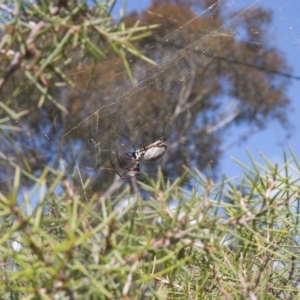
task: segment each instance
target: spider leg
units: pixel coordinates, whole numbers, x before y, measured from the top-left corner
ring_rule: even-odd
[[[125,160],[136,161],[136,162],[140,161],[140,159],[136,159],[131,157],[124,157]]]
[[[121,176],[117,171],[117,173],[121,179],[126,179],[134,177],[140,174],[142,172],[139,172],[125,176]]]
[[[165,127],[165,123],[164,122],[164,126],[161,138],[162,141],[166,141],[170,136],[173,131],[174,127],[173,125],[173,127],[167,136],[164,136]]]
[[[122,168],[122,170],[136,172],[140,172],[139,168],[133,167],[135,168]]]
[[[141,173],[139,167],[133,168],[122,168],[122,170],[134,171],[135,173],[124,176],[121,175],[115,167],[115,166],[110,158],[110,162],[112,166],[112,167],[114,170],[118,175],[121,179],[126,179],[134,177],[140,174]]]
[[[119,177],[123,179],[123,177],[118,171],[113,163],[111,159],[109,159],[112,167],[114,170],[119,176]]]
[[[131,171],[136,172],[140,172],[140,166],[138,160],[136,163],[136,166],[132,168],[123,168],[122,166],[122,170]]]
[[[137,171],[141,170],[139,168],[139,160],[137,159],[132,158],[128,158],[124,157],[124,159],[138,162],[136,163],[136,167],[132,168],[124,168],[123,165],[122,165],[118,155],[118,154],[117,152],[117,157],[119,164],[121,168],[121,169],[131,171]]]
[[[110,160],[111,165],[114,170],[118,175],[121,179],[127,179],[136,176],[142,172],[140,172],[139,161],[136,162],[136,166],[133,168],[124,168],[121,163],[117,151],[117,157],[119,165],[120,166],[122,170],[135,172],[134,174],[130,174],[125,176],[122,176],[117,169],[111,159]],[[133,160],[135,160],[134,158]]]
[[[163,140],[164,136],[165,127],[166,123],[164,121],[164,125],[163,130],[161,136],[161,140]]]
[[[138,172],[140,171],[139,164],[139,159],[129,158],[124,157],[124,159],[134,161],[136,161],[136,166],[133,168],[124,168],[119,158],[118,153],[117,151],[117,156],[118,162],[121,168],[121,169],[129,171],[138,171]]]
[[[132,146],[134,150],[135,151],[127,151],[126,154],[127,156],[133,158],[133,154],[136,150],[136,149],[135,145],[132,145]]]
[[[118,152],[116,152],[118,161],[121,168],[123,169],[123,167],[120,161],[118,154]]]
[[[128,157],[133,158],[133,152],[129,152],[129,151],[125,153]]]

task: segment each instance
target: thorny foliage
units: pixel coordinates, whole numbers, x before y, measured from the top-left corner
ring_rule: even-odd
[[[57,177],[47,192],[41,193],[38,205],[30,214],[25,214],[23,209],[30,206],[30,194],[21,209],[16,205],[18,190],[8,197],[0,193],[1,221],[0,241],[2,268],[0,284],[0,292],[4,299],[31,297],[39,297],[43,299],[240,299],[289,299],[299,297],[299,220],[300,202],[299,185],[300,165],[291,151],[285,158],[284,166],[274,166],[263,156],[264,164],[259,164],[250,157],[253,167],[245,167],[243,179],[237,183],[224,178],[222,182],[216,183],[198,171],[192,172],[188,170],[173,183],[167,181],[159,170],[156,181],[147,176],[147,183],[140,183],[140,187],[150,193],[151,199],[147,202],[126,192],[113,199],[95,197],[86,201],[84,197],[78,195],[69,180],[65,179],[63,190],[60,195],[54,194],[55,187],[64,177],[64,173],[50,170]],[[43,190],[44,176],[37,180],[36,188]],[[191,178],[196,183],[192,189],[185,187]],[[16,189],[21,173],[16,169]]]

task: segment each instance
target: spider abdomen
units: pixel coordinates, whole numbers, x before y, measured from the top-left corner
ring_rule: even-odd
[[[153,147],[148,148],[145,152],[143,156],[143,160],[146,162],[149,162],[154,161],[162,157],[165,153],[167,149],[167,148],[166,144],[162,143],[163,144],[153,146]]]

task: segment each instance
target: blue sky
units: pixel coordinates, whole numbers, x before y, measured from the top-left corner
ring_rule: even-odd
[[[287,94],[291,101],[291,108],[288,116],[293,126],[289,133],[285,130],[276,122],[271,122],[267,125],[267,129],[254,135],[246,141],[234,146],[227,148],[226,144],[228,145],[238,138],[239,134],[245,131],[247,127],[232,130],[227,142],[224,146],[226,150],[221,161],[220,171],[230,177],[242,174],[242,169],[234,162],[230,159],[233,157],[244,163],[250,163],[246,151],[246,147],[251,153],[256,160],[261,161],[259,152],[262,152],[271,162],[281,164],[283,163],[283,150],[287,150],[290,145],[296,155],[300,159],[300,144],[299,140],[300,132],[300,80],[291,79]],[[300,8],[300,0],[263,0],[251,1],[229,0],[225,2],[234,9],[238,9],[250,5],[256,4],[273,11],[273,21],[268,34],[272,43],[281,53],[293,69],[293,74],[300,77],[300,20],[299,16]],[[141,0],[127,0],[127,13],[135,10],[140,11],[150,6],[150,0],[139,1]],[[124,4],[123,0],[118,0],[113,14],[117,17],[120,9]],[[286,137],[290,134],[289,138]]]
[[[228,175],[235,175],[239,174],[239,168],[229,160],[231,156],[243,161],[248,161],[246,151],[243,149],[248,148],[255,158],[260,158],[259,152],[264,153],[271,162],[282,164],[283,160],[283,150],[285,150],[290,146],[300,160],[300,145],[299,141],[300,131],[300,103],[299,99],[300,91],[300,81],[292,79],[289,86],[287,94],[291,101],[291,109],[288,116],[294,127],[289,133],[281,127],[278,123],[274,122],[270,123],[267,129],[253,136],[246,142],[232,148],[227,151],[224,156],[223,169]],[[272,26],[269,31],[269,35],[272,39],[273,45],[282,52],[289,65],[292,66],[294,75],[300,76],[300,20],[299,16],[300,8],[300,1],[294,0],[289,0],[285,1],[281,0],[262,0],[256,2],[260,5],[273,11],[273,21]],[[288,133],[292,134],[288,140],[287,137]],[[253,1],[243,1],[243,3],[250,3]]]

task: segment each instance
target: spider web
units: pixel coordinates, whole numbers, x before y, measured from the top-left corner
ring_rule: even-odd
[[[68,153],[68,155],[61,154],[62,159],[66,161],[70,171],[81,178],[98,175],[106,177],[107,172],[114,172],[109,163],[109,157],[116,161],[116,150],[121,157],[135,145],[138,148],[149,144],[159,139],[165,125],[165,134],[171,133],[168,153],[155,166],[166,163],[174,148],[182,146],[189,147],[189,141],[183,123],[178,124],[176,118],[179,114],[185,115],[187,120],[190,114],[185,95],[190,88],[190,84],[195,75],[195,67],[205,70],[210,67],[210,62],[221,53],[227,44],[237,39],[236,29],[239,33],[238,41],[244,40],[244,30],[240,28],[257,8],[259,1],[252,1],[237,10],[233,9],[236,1],[219,1],[197,15],[184,24],[172,17],[173,22],[178,24],[177,28],[159,40],[146,46],[141,52],[154,61],[157,65],[153,66],[148,63],[141,61],[132,65],[131,71],[136,85],[129,81],[127,74],[122,67],[122,63],[111,60],[108,65],[98,64],[98,72],[93,73],[93,77],[86,86],[82,84],[84,78],[88,78],[92,72],[90,68],[81,67],[76,71],[71,72],[69,76],[75,83],[75,88],[61,89],[58,94],[65,100],[77,98],[85,103],[80,108],[80,112],[76,112],[80,117],[71,114],[67,124],[63,123],[61,143],[57,147],[60,153]],[[216,109],[216,117],[210,116],[213,121],[206,126],[206,132],[211,133],[219,129],[235,115],[236,104],[234,100],[228,98],[223,105]],[[222,24],[217,25],[213,20],[219,9],[227,9],[238,12]],[[205,147],[200,144],[192,150],[196,156],[207,156]],[[51,128],[45,135],[49,141],[55,142],[51,131],[58,127],[54,121]],[[168,18],[154,13],[155,12],[147,11],[163,20]],[[116,66],[115,74],[110,76],[112,64]],[[199,19],[205,18],[206,22],[198,25]],[[159,50],[163,48],[166,50],[162,56]],[[146,170],[142,164],[141,169]],[[152,51],[159,48],[157,52]]]
[[[184,107],[184,103],[178,103],[184,99],[184,94],[189,87],[191,77],[194,76],[194,66],[205,69],[213,58],[225,47],[227,42],[233,39],[234,31],[249,18],[255,8],[252,4],[242,10],[221,26],[217,26],[214,22],[198,25],[200,17],[210,20],[224,3],[220,1],[214,4],[179,28],[163,37],[157,44],[150,44],[150,48],[163,48],[171,49],[169,55],[160,55],[149,57],[157,63],[155,67],[147,63],[141,63],[132,69],[133,77],[139,80],[134,87],[127,77],[127,73],[123,72],[113,77],[116,82],[120,80],[123,84],[108,95],[103,92],[103,86],[96,88],[79,89],[76,84],[73,90],[67,90],[68,97],[79,97],[83,99],[89,99],[85,106],[81,121],[69,124],[64,129],[63,140],[68,144],[68,138],[78,135],[78,139],[85,132],[85,144],[78,142],[78,148],[70,148],[69,154],[82,174],[89,174],[100,169],[105,172],[105,170],[111,171],[110,165],[107,168],[107,157],[112,155],[117,150],[121,153],[127,152],[134,143],[137,147],[149,144],[160,138],[164,126],[166,126],[165,134],[170,133],[176,135],[178,131],[175,118],[177,105],[182,105],[180,113],[189,114],[188,109]],[[75,82],[79,82],[83,76],[88,76],[86,70],[75,72],[69,75]],[[203,150],[199,144],[198,154],[203,155]],[[147,137],[140,136],[140,132],[146,132]],[[94,158],[90,160],[86,159],[87,155]],[[97,83],[103,78],[97,78]],[[168,76],[168,83],[164,80]],[[148,53],[147,48],[143,52]]]

